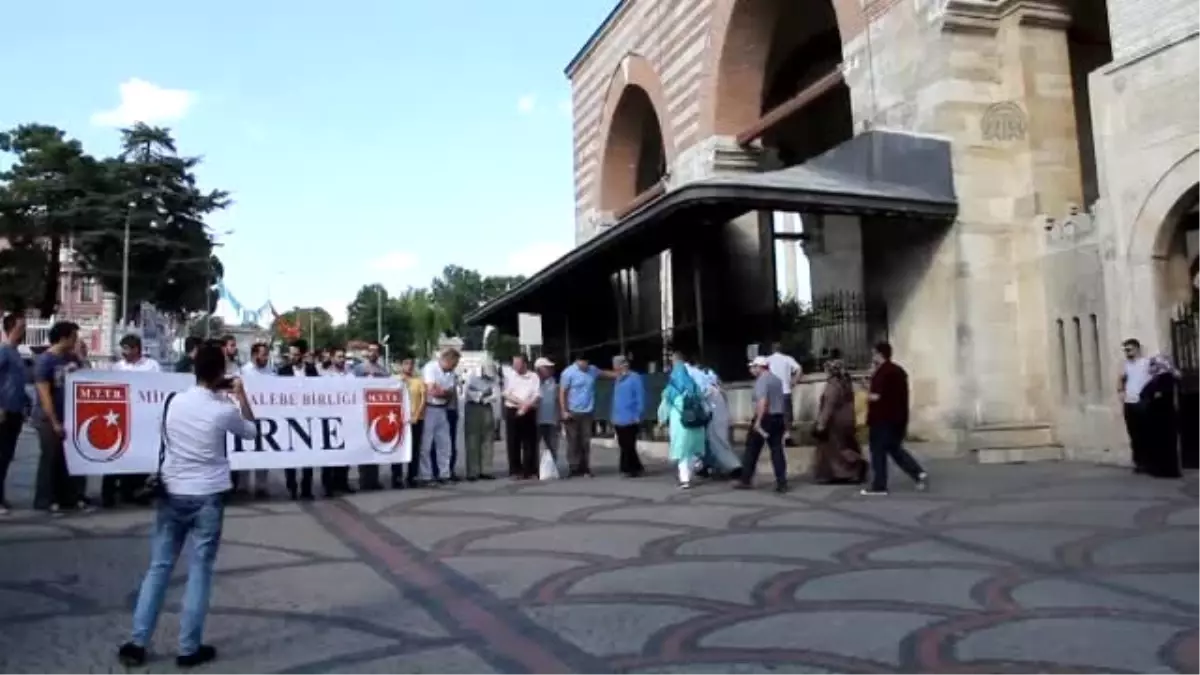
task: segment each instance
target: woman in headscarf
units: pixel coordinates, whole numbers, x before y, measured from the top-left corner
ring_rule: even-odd
[[[705,426],[688,427],[684,425],[683,414],[689,398],[703,403],[704,396],[693,378],[688,374],[686,366],[680,358],[676,357],[670,371],[668,383],[664,389],[657,413],[659,425],[669,425],[669,459],[678,466],[679,488],[690,489],[695,461],[704,454],[706,437]]]
[[[811,475],[814,482],[825,484],[862,483],[868,468],[856,436],[856,419],[852,379],[846,371],[838,351],[833,349],[825,365],[828,377],[821,396],[814,434],[817,441],[811,467]]]
[[[1145,442],[1144,472],[1151,476],[1161,478],[1178,478],[1182,476],[1179,450],[1179,440],[1176,413],[1176,388],[1178,380],[1178,373],[1164,354],[1149,358],[1148,368],[1150,378],[1139,394],[1139,404],[1142,408]]]
[[[717,471],[721,476],[735,478],[740,475],[741,463],[739,458],[732,448],[731,431],[731,417],[725,393],[715,372],[706,368],[705,372],[708,377],[707,386],[704,393],[711,415],[706,431],[706,451],[702,462],[707,468]]]

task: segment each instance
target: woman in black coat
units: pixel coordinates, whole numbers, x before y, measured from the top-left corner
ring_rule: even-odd
[[[1150,380],[1143,388],[1139,397],[1139,403],[1143,408],[1143,421],[1145,437],[1145,458],[1144,469],[1147,474],[1159,478],[1178,478],[1182,476],[1180,459],[1176,395],[1178,373],[1163,354],[1151,358],[1149,364]]]

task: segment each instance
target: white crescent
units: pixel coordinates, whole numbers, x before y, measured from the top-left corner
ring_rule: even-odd
[[[368,433],[368,439],[373,448],[377,451],[384,454],[392,454],[398,449],[402,438],[402,433],[397,433],[394,439],[389,442],[382,441],[379,437],[377,429],[378,424],[382,417],[376,417],[369,426]]]
[[[73,437],[74,444],[78,452],[83,458],[93,462],[110,462],[121,456],[123,452],[112,452],[116,448],[120,448],[123,442],[123,431],[119,430],[114,443],[109,448],[98,448],[92,445],[88,435],[90,425],[98,419],[100,415],[94,415],[85,420]]]

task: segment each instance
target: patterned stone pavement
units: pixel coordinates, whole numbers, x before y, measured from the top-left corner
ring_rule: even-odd
[[[634,481],[619,480],[610,468],[593,480],[467,484],[435,490],[388,491],[301,506],[284,501],[230,506],[207,634],[222,653],[212,672],[815,672],[1197,672],[1197,480],[1153,481],[1113,468],[1065,464],[980,467],[958,461],[931,464],[936,480],[930,493],[910,493],[904,484],[889,498],[862,498],[852,489],[799,484],[790,495],[732,491],[717,483],[679,493],[666,471]],[[23,511],[0,523],[0,672],[113,672],[113,647],[126,636],[133,593],[146,563],[149,512],[129,509],[52,520]],[[170,671],[178,616],[169,612],[160,623],[151,671]],[[15,477],[18,506],[26,506],[33,448],[23,446]],[[167,607],[176,611],[184,565]]]

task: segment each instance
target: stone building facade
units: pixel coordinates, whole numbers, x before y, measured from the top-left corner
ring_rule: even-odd
[[[896,130],[949,139],[959,208],[956,222],[940,231],[849,216],[824,221],[825,244],[810,251],[813,269],[847,269],[821,263],[820,257],[854,255],[863,262],[856,278],[838,280],[886,296],[890,339],[911,374],[915,433],[970,449],[1013,451],[1065,446],[1093,458],[1125,461],[1114,383],[1119,339],[1136,335],[1153,350],[1166,349],[1170,309],[1187,292],[1188,251],[1172,258],[1197,177],[1197,12],[1194,0],[813,0],[622,0],[566,69],[573,91],[577,242],[581,244],[614,222],[653,187],[667,191],[708,177],[792,164],[866,129]],[[746,143],[746,131],[771,114],[785,97],[832,77],[839,83],[808,101],[802,123]],[[1065,342],[1082,347],[1087,356],[1062,355]],[[1085,389],[1062,377],[1084,372]],[[656,267],[670,269],[669,252]]]

